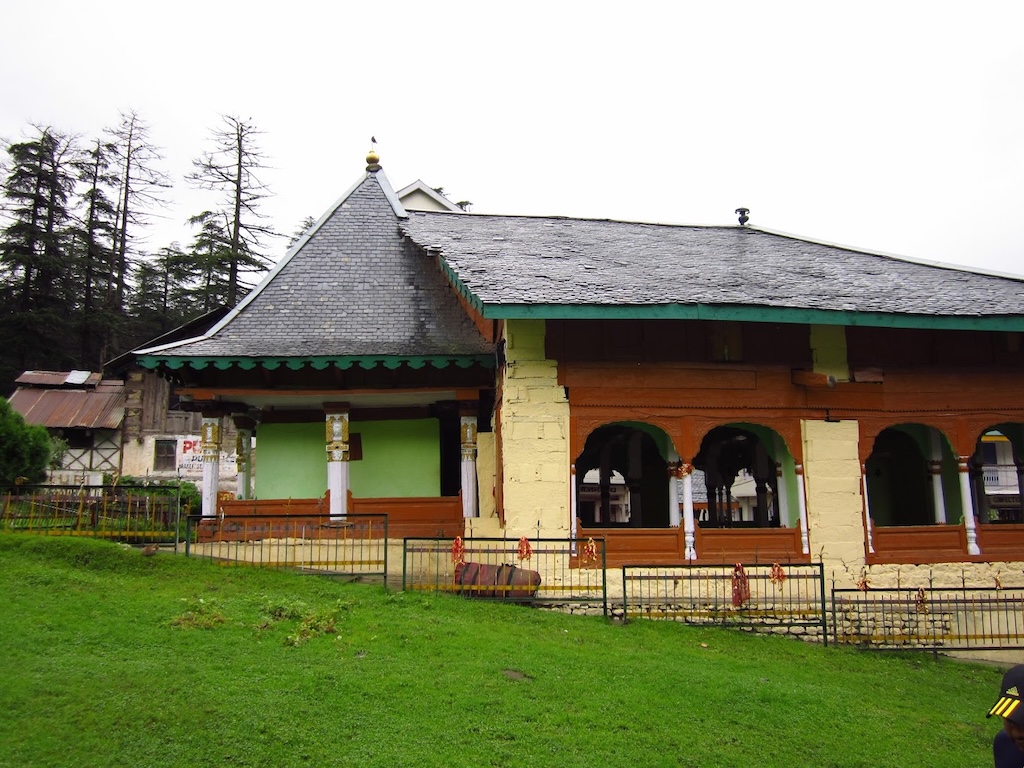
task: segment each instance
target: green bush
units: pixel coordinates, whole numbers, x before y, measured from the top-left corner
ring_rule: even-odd
[[[40,483],[45,481],[54,450],[49,434],[44,427],[26,424],[23,417],[12,408],[6,399],[0,397],[0,485],[10,485],[18,483]]]

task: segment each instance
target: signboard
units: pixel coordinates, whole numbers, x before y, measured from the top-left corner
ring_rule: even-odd
[[[200,435],[190,435],[178,439],[177,463],[179,475],[201,477],[203,472],[202,441]],[[231,454],[221,449],[219,472],[221,476],[229,475],[233,476],[237,474],[236,457],[232,450]]]

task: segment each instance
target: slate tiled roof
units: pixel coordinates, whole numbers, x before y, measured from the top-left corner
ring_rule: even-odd
[[[440,255],[465,286],[485,307],[507,305],[730,305],[830,311],[963,316],[1024,314],[1024,280],[993,276],[821,244],[746,227],[678,226],[560,218],[447,214],[439,212],[410,212],[401,229],[417,244]]]
[[[236,311],[212,328],[207,337],[140,351],[170,356],[232,357],[393,356],[468,356],[492,353],[493,349],[468,318],[435,262],[405,241],[398,229],[397,199],[378,174],[370,173],[277,268]]]

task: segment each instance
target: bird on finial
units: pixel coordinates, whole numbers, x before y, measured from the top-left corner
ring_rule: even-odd
[[[746,224],[749,220],[749,209],[745,208],[737,208],[734,213],[739,214],[739,223],[741,226]]]
[[[379,160],[379,156],[376,150],[376,145],[377,141],[375,137],[371,135],[371,148],[366,157],[367,164],[366,169],[369,172],[374,172],[380,170]]]

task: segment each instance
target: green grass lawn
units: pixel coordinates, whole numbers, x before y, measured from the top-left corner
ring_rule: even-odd
[[[148,558],[115,544],[82,539],[0,534],[0,639],[4,651],[0,688],[0,766],[447,766],[647,766],[828,768],[832,766],[962,768],[991,765],[991,739],[999,725],[983,717],[998,691],[1001,670],[920,656],[866,653],[735,631],[640,620],[621,627],[599,617],[576,617],[528,608],[477,602],[453,596],[386,592],[383,587],[273,571],[222,567],[165,553]]]

